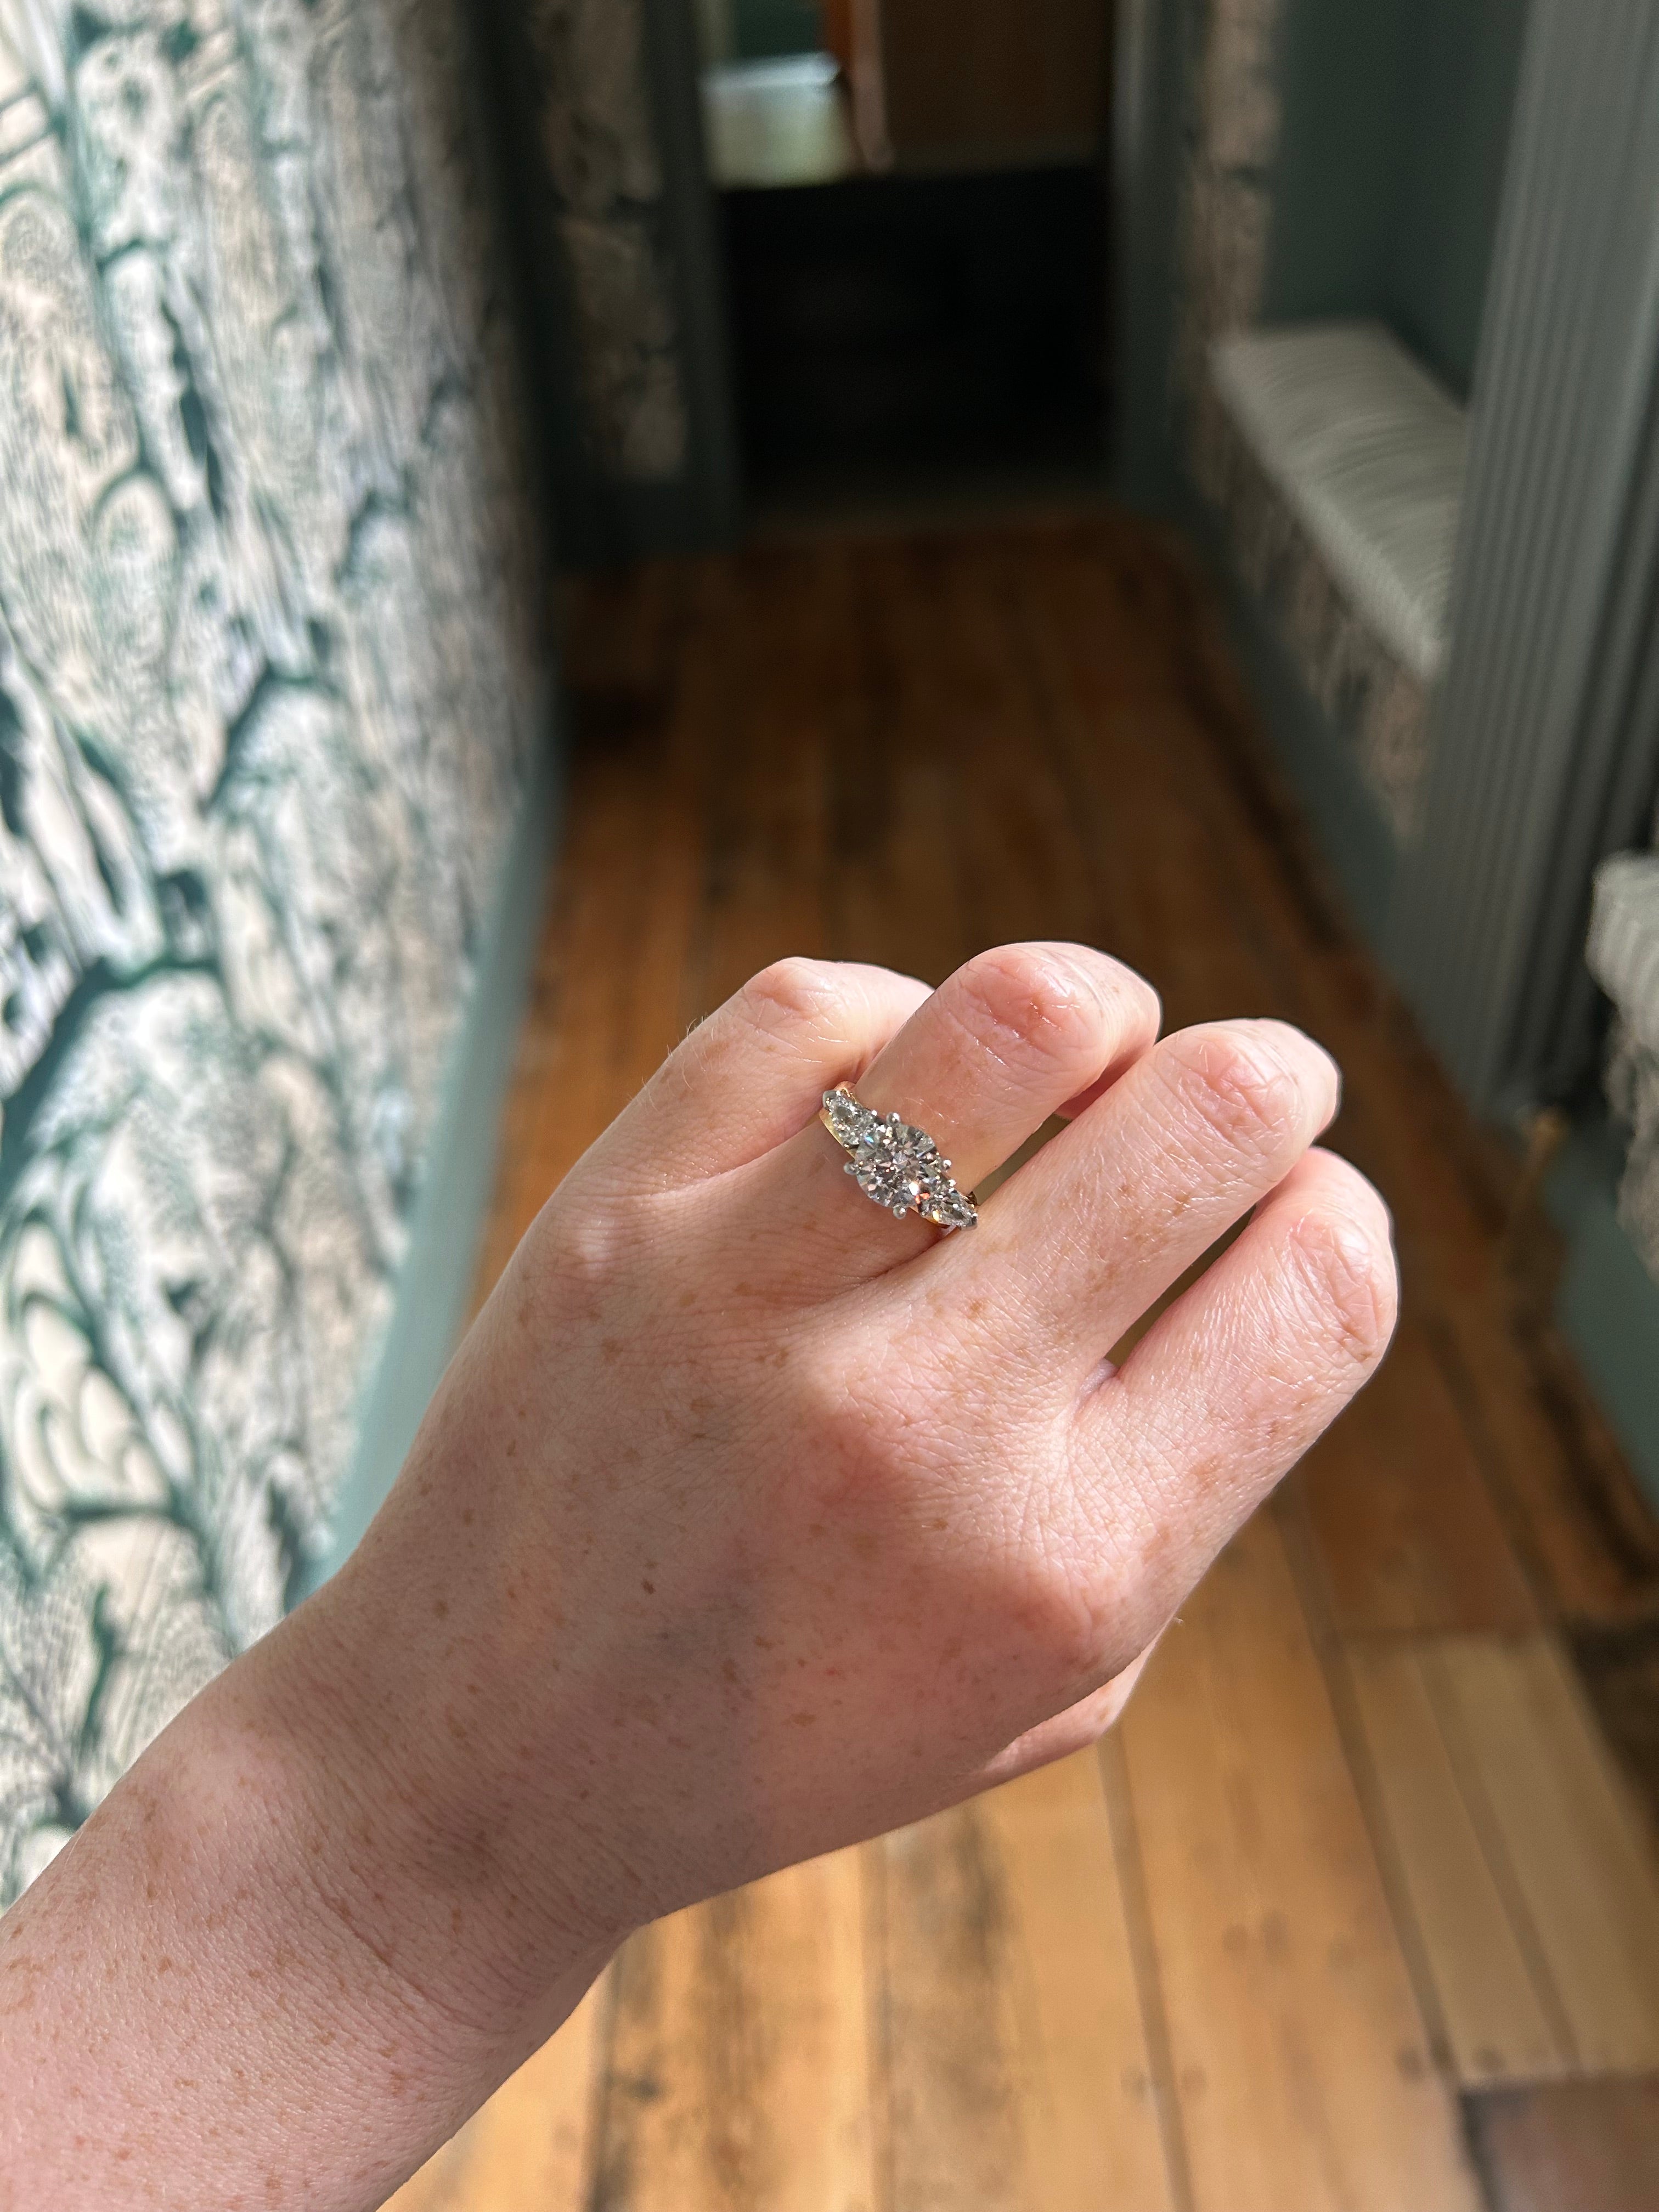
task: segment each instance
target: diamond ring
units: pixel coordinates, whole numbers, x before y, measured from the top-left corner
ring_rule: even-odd
[[[978,1217],[973,1198],[958,1189],[950,1173],[951,1163],[941,1156],[936,1142],[920,1128],[903,1121],[895,1111],[884,1116],[859,1103],[845,1083],[824,1094],[819,1119],[849,1157],[844,1170],[871,1200],[902,1218],[912,1210],[947,1232],[975,1225]]]

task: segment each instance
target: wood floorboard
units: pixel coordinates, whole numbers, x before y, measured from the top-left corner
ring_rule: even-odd
[[[437,2152],[386,2202],[382,2212],[453,2212],[469,2148],[465,2130]]]
[[[1577,2070],[1594,2073],[1659,2071],[1659,1877],[1650,1832],[1594,1727],[1555,1639],[1538,1634],[1521,1638],[1461,1638],[1434,1640],[1420,1648],[1419,1666],[1467,1801],[1486,1826],[1488,1858],[1504,1869],[1555,1985],[1572,2040]]]
[[[852,581],[852,608],[856,634],[847,669],[851,691],[830,763],[830,807],[835,870],[831,891],[832,950],[837,957],[878,962],[937,983],[965,957],[973,940],[958,857],[957,809],[962,793],[950,717],[931,690],[932,661],[912,652],[908,617],[933,622],[933,610],[918,587],[914,550],[902,544],[872,548]]]
[[[657,1923],[632,1937],[616,1964],[615,2022],[595,2154],[593,2197],[608,2212],[873,2212],[875,2196],[860,1853],[848,1850],[793,1869]]]
[[[970,1803],[896,1834],[878,1845],[883,1888],[883,2063],[887,2083],[889,2175],[892,2202],[923,2212],[1024,2212],[1029,2198],[1012,1978],[1008,1968],[1007,1908],[983,1809]]]
[[[527,2212],[531,2207],[574,2208],[582,2201],[592,2166],[601,2063],[607,2047],[611,1987],[608,1977],[591,1990],[555,2036],[514,2074],[458,2134],[388,2202],[384,2212]]]
[[[1014,1941],[1012,1971],[1033,2212],[1092,2212],[1102,2204],[1173,2212],[1176,2203],[1140,1984],[1098,1759],[1085,1751],[994,1792],[982,1803],[988,1829],[1000,1857]]]
[[[600,2064],[608,2050],[610,1984],[606,1981],[592,1992],[554,2038],[492,2097],[464,2132],[465,2161],[445,2212],[524,2212],[529,2207],[574,2207],[580,2202],[592,2164]]]
[[[1169,2014],[1158,1954],[1158,1936],[1148,1895],[1146,1867],[1121,1730],[1111,1731],[1097,1747],[1102,1784],[1108,1808],[1120,1905],[1140,2004],[1142,2030],[1164,2155],[1164,2170],[1172,2212],[1194,2212],[1195,2197],[1174,2059]]]
[[[1139,1838],[1195,2206],[1199,2212],[1387,2212],[1408,2204],[1417,2212],[1474,2212],[1479,2197],[1462,2151],[1452,2095],[1436,2073],[1327,1692],[1273,1519],[1259,1515],[1223,1555],[1162,1642],[1119,1729]]]
[[[1659,2079],[1569,2082],[1504,2092],[1469,2100],[1469,2124],[1475,2155],[1486,2185],[1491,2212],[1651,2212],[1659,2203]]]
[[[1304,1459],[1292,1480],[1287,1503],[1304,1513],[1329,1593],[1331,1619],[1343,1634],[1389,1631],[1518,1630],[1537,1625],[1540,1614],[1431,1348],[1413,1315],[1407,1313],[1382,1368],[1351,1416],[1340,1420]]]
[[[1659,1619],[1625,1625],[1582,1624],[1571,1633],[1570,1641],[1577,1668],[1605,1737],[1619,1754],[1626,1771],[1644,1802],[1650,1827],[1659,1834]]]
[[[707,854],[695,1012],[708,1012],[769,961],[792,954],[821,954],[825,951],[823,782],[826,729],[836,709],[843,597],[833,562],[787,549],[762,561],[751,556],[743,574],[753,617],[726,641],[713,724],[714,753],[707,779]]]
[[[1622,2069],[1608,2142],[1630,2139],[1633,2070],[1659,2065],[1644,1990],[1651,1853],[1554,1638],[1569,1632],[1612,1711],[1635,1711],[1659,1612],[1659,1533],[1516,1260],[1515,1164],[1467,1118],[1356,940],[1261,742],[1205,586],[1182,549],[1158,530],[1109,516],[811,538],[590,580],[566,592],[563,654],[575,730],[564,848],[504,1123],[497,1201],[479,1264],[482,1294],[551,1189],[688,1027],[766,962],[792,951],[879,961],[936,981],[984,944],[1030,935],[1103,944],[1155,981],[1170,1025],[1247,1012],[1298,1021],[1338,1054],[1347,1088],[1330,1140],[1376,1177],[1395,1212],[1407,1319],[1390,1366],[1190,1601],[1097,1771],[1077,1763],[896,1837],[683,1914],[635,1939],[598,1996],[397,2200],[398,2212],[492,2212],[508,2203],[605,2212],[1230,2212],[1473,2209],[1478,2194],[1455,2121],[1460,2082],[1496,2212],[1534,2212],[1516,2161],[1583,2155],[1603,2081],[1546,2081],[1563,2070]],[[1638,1716],[1614,1732],[1659,1804],[1659,1735]],[[1585,2204],[1625,2212],[1623,2167]]]
[[[891,2202],[933,2212],[1171,2212],[1176,2204],[1137,1973],[1097,1761],[1086,1752],[892,1837],[876,1847],[884,1890],[880,1962]]]
[[[1494,1869],[1487,1827],[1472,1809],[1424,1673],[1422,1646],[1411,1639],[1389,1638],[1352,1646],[1348,1659],[1388,1833],[1422,1944],[1456,2076],[1465,2087],[1543,2079],[1576,2070],[1577,2048],[1547,1955],[1505,1865]],[[1586,1864],[1583,1877],[1593,1881],[1598,1869]]]

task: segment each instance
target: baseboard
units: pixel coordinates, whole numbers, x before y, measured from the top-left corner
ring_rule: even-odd
[[[707,470],[695,467],[666,482],[635,483],[599,478],[556,455],[550,495],[556,520],[553,549],[559,568],[577,573],[600,571],[647,559],[707,553],[731,546],[737,537],[738,511],[735,481],[720,482]]]
[[[1644,1488],[1659,1510],[1659,1288],[1616,1216],[1616,1190],[1620,1151],[1604,1124],[1581,1128],[1567,1146],[1547,1188],[1550,1208],[1567,1242],[1567,1256],[1558,1292],[1557,1317]]]
[[[428,1168],[415,1204],[393,1314],[361,1395],[356,1454],[336,1497],[329,1547],[303,1567],[291,1596],[296,1602],[334,1571],[359,1539],[394,1480],[466,1319],[478,1249],[495,1182],[502,1103],[508,1084],[538,940],[562,793],[556,709],[549,697],[532,750],[528,776],[469,1000],[450,1051],[433,1127]]]

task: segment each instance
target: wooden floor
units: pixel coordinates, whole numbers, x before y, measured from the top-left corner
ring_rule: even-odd
[[[1580,1648],[1638,1652],[1617,1681],[1648,1679],[1659,1607],[1659,1538],[1542,1312],[1549,1250],[1516,1166],[1464,1121],[1343,924],[1260,750],[1202,590],[1175,549],[1136,525],[1109,518],[906,536],[805,539],[586,588],[570,605],[567,660],[580,723],[562,872],[509,1107],[487,1283],[549,1189],[687,1026],[766,960],[790,951],[880,959],[937,980],[977,946],[1041,933],[1115,950],[1157,981],[1171,1024],[1237,1012],[1288,1016],[1334,1048],[1348,1077],[1336,1141],[1377,1181],[1395,1212],[1407,1290],[1401,1338],[1381,1377],[1223,1558],[1168,1635],[1125,1722],[1106,1747],[904,1833],[781,1875],[643,1932],[568,2026],[395,2201],[404,2212],[1632,2212],[1659,2204],[1659,1891],[1644,1780],[1613,1753],[1573,1661]],[[1613,1714],[1614,1735],[1639,1751],[1652,1729]]]

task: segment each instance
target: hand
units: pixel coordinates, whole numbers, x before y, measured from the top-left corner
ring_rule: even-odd
[[[41,1885],[43,1924],[100,1911],[94,1870],[129,1858],[165,1804],[209,1802],[173,1885],[242,1886],[264,1958],[327,1961],[288,1971],[284,2045],[308,2090],[304,2145],[280,2136],[296,2204],[373,2204],[556,2024],[611,1947],[644,1919],[789,1863],[908,1821],[1093,1739],[1115,1717],[1129,1671],[1231,1532],[1362,1382],[1386,1346],[1396,1297],[1385,1211],[1353,1170],[1310,1146],[1337,1107],[1338,1075],[1322,1049],[1277,1022],[1228,1022],[1157,1040],[1155,995],[1116,963],[1075,945],[1024,945],[982,955],[936,991],[883,970],[789,961],[765,972],[696,1030],[550,1199],[449,1370],[390,1500],[343,1571],[174,1725]],[[977,1227],[950,1237],[869,1204],[816,1117],[823,1091],[842,1081],[932,1132],[970,1188],[1056,1112],[1071,1123],[989,1197]],[[1243,1232],[1113,1370],[1109,1351],[1182,1273],[1246,1214]],[[234,1849],[253,1816],[224,1809],[231,1770],[269,1823],[251,1879]],[[112,2164],[99,2203],[176,2201]],[[140,1961],[182,1908],[161,1900],[127,1940]],[[353,2048],[323,2055],[306,2037],[344,2010]]]
[[[486,1823],[514,1893],[597,1938],[793,1861],[910,1820],[1098,1735],[1121,1702],[1110,1686],[1157,1633],[1229,1534],[1365,1378],[1389,1335],[1395,1294],[1384,1209],[1352,1168],[1308,1147],[1338,1104],[1337,1071],[1318,1047],[1279,1023],[1231,1022],[1155,1041],[1158,1007],[1148,986],[1110,959],[1073,945],[1020,945],[981,956],[937,991],[882,970],[789,961],[765,972],[696,1030],[554,1194],[448,1375],[392,1500],[325,1603],[374,1627],[386,1760]],[[816,1118],[823,1091],[842,1080],[933,1133],[969,1188],[1059,1110],[1072,1122],[988,1200],[977,1228],[952,1237],[878,1210],[842,1173],[843,1156]],[[1112,1373],[1106,1352],[1177,1277],[1252,1207],[1244,1233]]]

